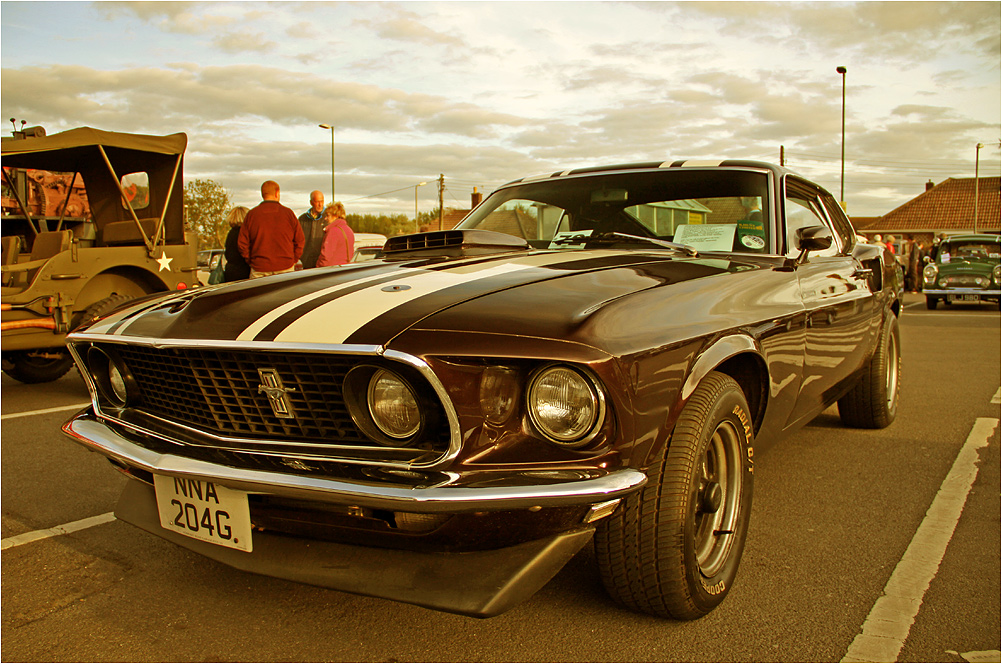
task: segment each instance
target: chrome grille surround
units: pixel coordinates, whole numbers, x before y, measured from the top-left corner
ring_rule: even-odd
[[[81,333],[70,336],[68,346],[87,383],[96,414],[136,432],[178,446],[230,453],[244,465],[254,457],[313,462],[331,462],[433,470],[458,456],[460,445],[458,418],[448,394],[428,365],[419,358],[375,346],[326,345],[297,343],[202,341],[179,339],[154,339]],[[390,447],[376,443],[364,435],[349,415],[340,391],[344,374],[358,363],[372,363],[391,368],[395,366],[416,371],[434,392],[442,420],[428,445],[421,447]],[[103,407],[97,387],[84,359],[91,345],[114,350],[138,373],[145,401],[138,407],[119,410]],[[262,367],[277,371],[289,387],[288,397],[297,418],[286,418],[273,411],[258,371]]]

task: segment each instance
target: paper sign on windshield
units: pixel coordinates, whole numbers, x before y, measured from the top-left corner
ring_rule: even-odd
[[[691,246],[700,251],[732,251],[736,228],[736,224],[688,224],[677,227],[674,237],[674,242]]]

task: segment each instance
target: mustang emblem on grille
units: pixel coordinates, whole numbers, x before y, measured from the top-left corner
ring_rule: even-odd
[[[285,387],[277,371],[272,368],[259,368],[258,372],[262,382],[258,389],[259,393],[263,392],[267,395],[269,403],[276,417],[286,419],[294,419],[295,415],[287,396],[289,392],[295,392],[295,388],[289,388]]]

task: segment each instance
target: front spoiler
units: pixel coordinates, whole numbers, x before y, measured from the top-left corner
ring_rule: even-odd
[[[588,526],[547,538],[496,550],[455,553],[422,552],[384,549],[305,539],[267,532],[254,532],[254,552],[248,553],[189,538],[161,527],[153,487],[137,480],[129,480],[115,510],[117,518],[200,554],[241,570],[356,594],[382,598],[473,617],[486,618],[503,613],[539,590],[590,540],[595,528]]]

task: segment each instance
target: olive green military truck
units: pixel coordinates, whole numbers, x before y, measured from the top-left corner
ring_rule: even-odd
[[[4,205],[2,224],[2,368],[5,373],[27,384],[59,379],[73,364],[64,344],[66,334],[84,322],[105,314],[130,299],[157,292],[184,289],[195,284],[197,238],[185,232],[182,174],[187,135],[152,136],[103,131],[84,127],[46,136],[44,131],[22,133],[2,142]],[[29,194],[29,176],[41,172],[60,180],[67,193],[64,204],[37,206]],[[87,205],[71,204],[70,192],[79,191],[82,182]]]

